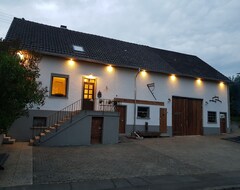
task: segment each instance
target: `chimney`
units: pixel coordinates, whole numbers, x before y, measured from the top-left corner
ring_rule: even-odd
[[[63,25],[61,25],[60,28],[67,29],[67,26]]]

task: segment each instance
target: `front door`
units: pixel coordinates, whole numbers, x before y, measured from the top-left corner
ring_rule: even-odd
[[[92,79],[84,78],[83,89],[83,95],[82,110],[94,110],[94,100],[95,94],[94,96],[95,92],[95,79]]]
[[[91,134],[91,144],[98,144],[102,142],[102,138],[103,122],[103,117],[92,117],[92,121]]]
[[[116,106],[116,111],[119,112],[120,115],[119,120],[119,133],[125,133],[126,118],[126,106]]]
[[[220,115],[220,133],[226,133],[226,113],[221,112]]]
[[[160,108],[160,132],[163,133],[167,133],[167,109],[165,108]]]

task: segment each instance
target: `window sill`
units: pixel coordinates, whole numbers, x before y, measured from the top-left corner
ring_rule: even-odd
[[[63,99],[68,99],[68,96],[58,96],[50,95],[49,98]]]
[[[137,119],[146,120],[150,120],[152,118],[146,117],[147,118],[137,117],[137,118]]]

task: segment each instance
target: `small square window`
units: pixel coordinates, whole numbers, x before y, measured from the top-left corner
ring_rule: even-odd
[[[33,127],[46,127],[47,123],[47,118],[45,117],[33,117]]]
[[[150,114],[150,108],[148,107],[138,107],[137,112],[137,117],[140,118],[149,118]]]
[[[77,45],[73,45],[73,49],[76,51],[80,52],[84,52],[84,48],[81,46]]]
[[[68,81],[68,76],[58,75],[52,75],[51,88],[51,96],[66,97],[67,97],[67,93]]]
[[[208,114],[208,122],[211,123],[216,123],[217,121],[217,117],[216,112],[209,111]]]

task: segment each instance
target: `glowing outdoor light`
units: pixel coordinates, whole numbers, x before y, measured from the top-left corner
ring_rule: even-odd
[[[173,73],[170,77],[172,81],[175,81],[176,79],[176,77]]]
[[[94,79],[97,78],[93,76],[93,74],[89,74],[86,78],[90,79]]]
[[[18,57],[19,55],[20,60],[23,60],[24,58],[24,56],[20,50],[19,52],[17,52]]]
[[[219,84],[219,85],[222,89],[224,86],[224,82],[221,81]]]
[[[202,82],[203,81],[199,78],[196,80],[198,82],[196,83],[200,85]]]
[[[68,62],[69,66],[74,66],[75,64],[74,60],[71,58]]]
[[[141,73],[141,74],[143,77],[146,76],[147,72],[146,74],[146,70],[142,70]]]
[[[107,70],[108,72],[112,72],[113,70],[113,68],[110,64],[108,67],[107,65]]]

